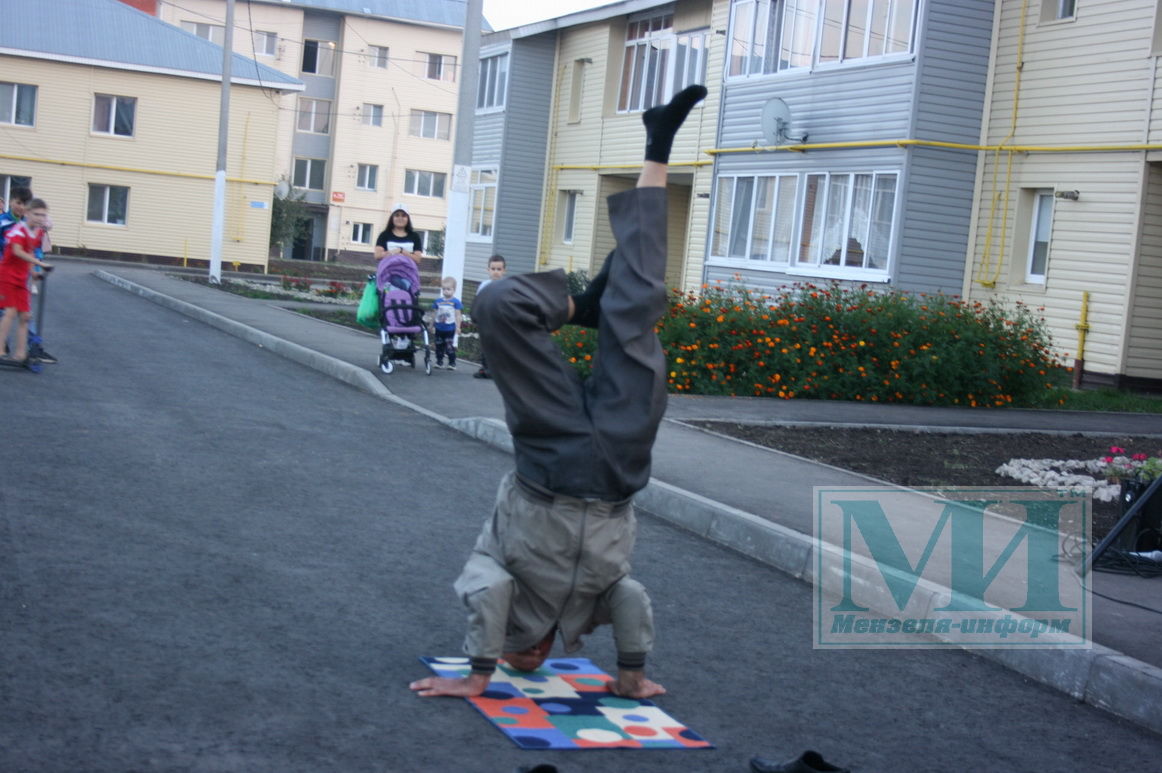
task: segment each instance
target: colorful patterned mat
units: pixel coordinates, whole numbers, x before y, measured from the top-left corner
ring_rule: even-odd
[[[651,701],[620,698],[609,692],[605,685],[612,678],[584,658],[557,658],[548,660],[535,673],[516,672],[501,660],[486,692],[468,701],[522,749],[558,749],[623,748],[646,749],[710,749],[713,745],[655,706]],[[422,661],[440,677],[465,677],[470,671],[468,659],[460,657],[443,658],[423,657]]]

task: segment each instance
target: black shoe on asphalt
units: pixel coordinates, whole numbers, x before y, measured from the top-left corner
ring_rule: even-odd
[[[30,359],[45,364],[57,364],[59,360],[45,350],[41,349],[36,353],[30,355]]]
[[[474,378],[485,379],[491,379],[491,377],[486,370],[481,369],[476,372],[473,376]]]
[[[759,757],[755,757],[750,760],[750,768],[753,773],[849,773],[848,769],[838,767],[826,762],[817,751],[807,750],[798,758],[781,763]]]

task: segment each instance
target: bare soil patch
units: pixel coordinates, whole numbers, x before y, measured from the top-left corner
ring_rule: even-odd
[[[703,421],[690,423],[726,435],[902,485],[913,487],[962,486],[1007,486],[1020,485],[1016,480],[995,474],[996,468],[1013,458],[1044,459],[1093,459],[1107,455],[1110,446],[1119,446],[1131,453],[1159,454],[1162,439],[1121,435],[1095,436],[1030,433],[962,433],[869,429],[786,427]],[[1098,540],[1111,529],[1121,515],[1120,503],[1093,502],[1093,537]]]

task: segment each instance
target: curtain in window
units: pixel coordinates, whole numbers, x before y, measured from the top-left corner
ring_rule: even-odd
[[[114,121],[113,133],[122,136],[133,136],[136,98],[117,97],[115,100],[116,107]]]

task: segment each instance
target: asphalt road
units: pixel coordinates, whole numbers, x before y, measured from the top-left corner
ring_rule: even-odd
[[[964,652],[819,652],[811,649],[809,587],[646,516],[641,517],[634,575],[651,588],[660,636],[650,674],[671,690],[659,704],[718,745],[714,751],[521,752],[460,700],[414,698],[405,685],[425,673],[417,656],[458,654],[464,623],[450,588],[511,458],[445,428],[93,279],[85,266],[65,266],[52,277],[47,346],[62,362],[40,374],[0,370],[0,771],[278,771],[510,772],[520,765],[551,761],[563,771],[744,771],[752,753],[784,759],[812,747],[858,771],[1110,771],[1150,769],[1162,753],[1162,739]],[[582,653],[608,669],[614,665],[610,635],[599,630]]]

